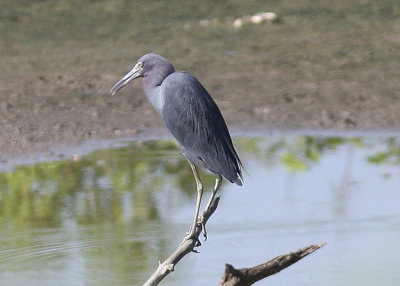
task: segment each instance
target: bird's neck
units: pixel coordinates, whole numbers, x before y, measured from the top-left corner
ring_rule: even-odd
[[[150,94],[157,86],[161,85],[162,82],[165,77],[160,77],[162,76],[156,74],[154,75],[148,75],[143,78],[142,87],[146,95]]]
[[[143,78],[142,87],[145,94],[151,104],[156,111],[162,116],[162,109],[164,101],[163,95],[160,91],[161,87],[160,87],[166,77],[174,71],[173,69],[169,70],[166,70],[166,71],[148,75]]]
[[[143,78],[142,85],[143,90],[148,100],[156,111],[162,116],[162,112],[161,114],[163,104],[163,100],[162,96],[159,92],[160,85],[162,84],[162,79],[152,76],[147,76]]]
[[[153,89],[156,87],[161,85],[164,80],[167,76],[175,71],[172,65],[161,68],[160,68],[145,75],[143,79],[143,88],[145,91],[148,90]]]

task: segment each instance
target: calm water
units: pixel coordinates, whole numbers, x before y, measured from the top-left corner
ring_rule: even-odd
[[[208,224],[209,239],[199,248],[200,253],[186,256],[162,285],[217,285],[226,262],[238,267],[254,266],[278,255],[293,251],[310,244],[326,242],[326,246],[282,272],[263,281],[261,285],[304,285],[395,285],[400,279],[400,274],[397,269],[400,264],[400,140],[396,138],[352,138],[293,136],[285,136],[262,138],[237,138],[235,142],[246,169],[244,187],[225,183],[222,187],[220,206]],[[192,219],[195,198],[194,181],[189,167],[171,140],[145,142],[135,142],[126,147],[109,150],[99,150],[81,158],[16,167],[14,171],[0,174],[0,285],[140,285],[155,268],[159,260],[164,259],[179,244]],[[206,185],[212,187],[213,175],[202,174]]]

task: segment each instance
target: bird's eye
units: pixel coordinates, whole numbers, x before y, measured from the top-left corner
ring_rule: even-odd
[[[138,67],[141,68],[143,67],[143,62],[138,62]]]

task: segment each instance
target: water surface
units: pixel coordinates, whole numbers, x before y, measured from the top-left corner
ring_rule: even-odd
[[[245,166],[245,185],[241,187],[227,183],[222,186],[220,206],[208,223],[209,238],[199,249],[200,253],[186,256],[162,285],[216,285],[223,273],[225,263],[230,263],[237,267],[250,267],[274,257],[314,243],[327,242],[326,246],[293,266],[261,283],[280,285],[394,285],[400,278],[397,268],[400,263],[400,251],[398,245],[400,237],[400,146],[398,138],[372,137],[345,138],[320,136],[278,135],[265,137],[235,139],[236,146]],[[126,147],[93,151],[87,156],[61,161],[48,162],[30,166],[18,166],[13,171],[0,174],[0,280],[6,285],[141,285],[155,268],[159,260],[165,259],[178,245],[192,220],[196,191],[190,168],[172,140],[133,142]],[[212,188],[214,176],[202,173],[205,185]]]

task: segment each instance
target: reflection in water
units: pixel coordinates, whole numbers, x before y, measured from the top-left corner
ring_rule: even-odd
[[[98,150],[80,159],[41,163],[34,166],[17,166],[14,171],[0,174],[0,272],[8,285],[139,285],[163,258],[175,247],[189,226],[196,194],[191,169],[172,141],[135,142],[121,149]],[[337,285],[337,278],[360,276],[362,269],[343,270],[337,256],[346,260],[343,263],[354,265],[352,256],[367,251],[359,245],[369,244],[358,237],[359,232],[372,243],[376,243],[376,232],[385,232],[387,246],[396,244],[390,238],[399,238],[400,212],[398,209],[399,193],[393,190],[399,185],[400,143],[398,139],[338,138],[338,137],[284,136],[265,138],[239,138],[235,141],[248,173],[243,189],[225,183],[219,210],[209,223],[210,240],[201,249],[201,255],[190,255],[166,284],[185,280],[200,281],[196,285],[215,285],[222,274],[223,263],[229,261],[239,266],[250,266],[266,260],[268,257],[293,250],[307,244],[329,240],[326,249],[329,259],[324,265],[338,272],[337,277],[330,270],[320,272],[333,276],[332,285]],[[296,272],[276,279],[279,284],[303,280],[309,286],[311,281],[322,281]],[[315,273],[315,263],[321,265],[321,259],[328,259],[323,253],[299,268],[306,267],[303,273]],[[258,259],[248,251],[269,242],[272,246]],[[199,278],[193,265],[215,265]],[[214,175],[202,174],[206,186],[213,186]],[[400,261],[388,253],[393,266]],[[387,280],[397,274],[385,275]],[[382,254],[371,253],[378,259]],[[219,251],[218,259],[211,259]]]

